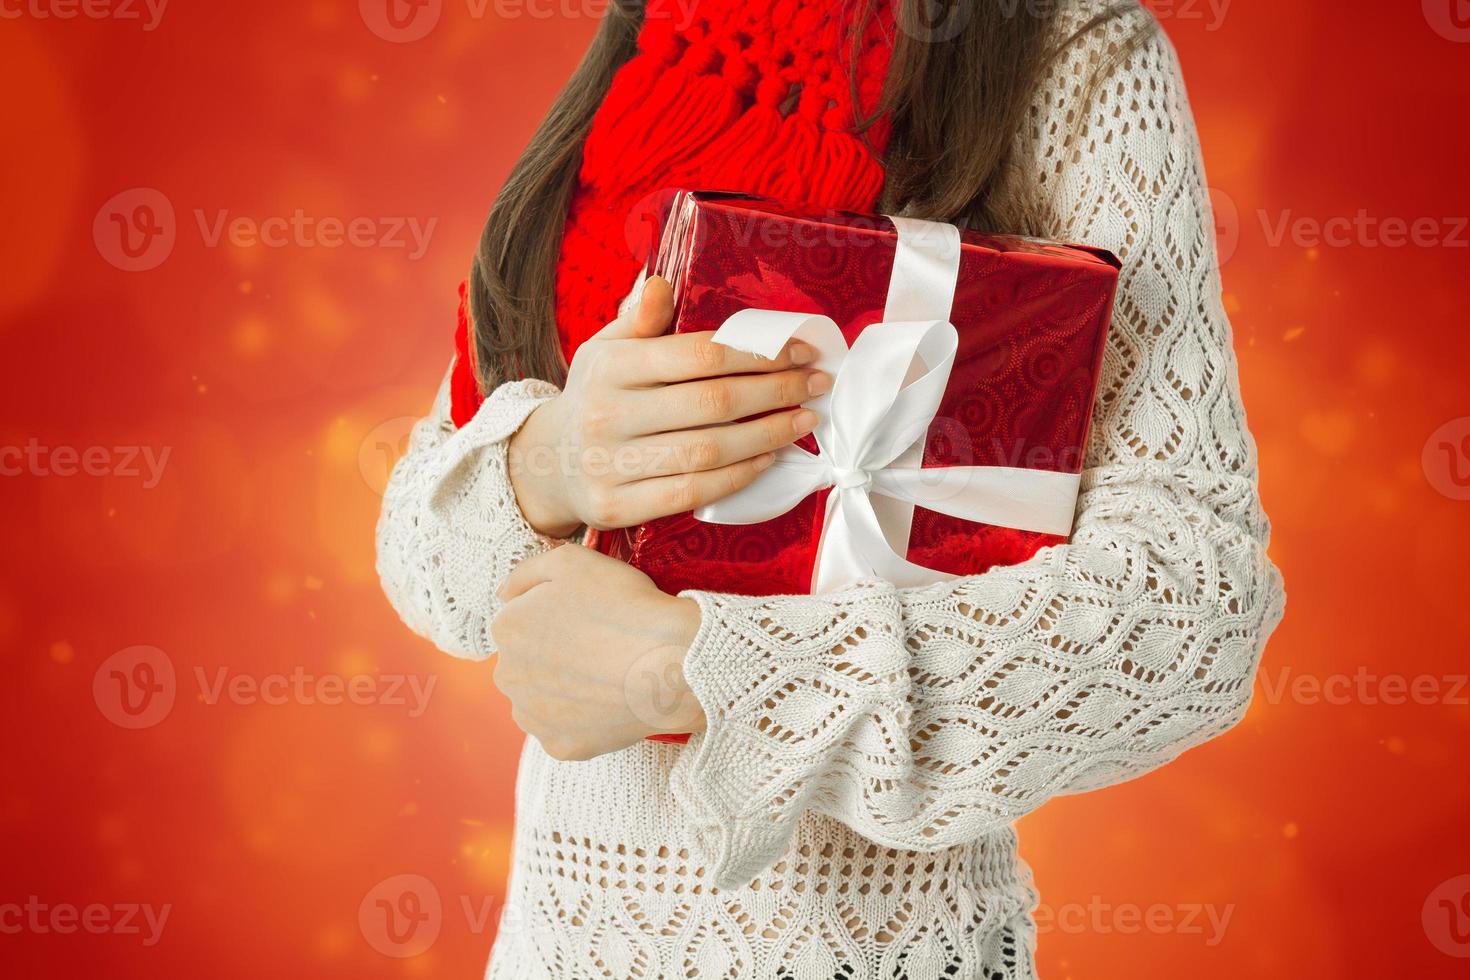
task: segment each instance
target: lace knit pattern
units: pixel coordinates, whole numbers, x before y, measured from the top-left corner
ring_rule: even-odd
[[[536,406],[557,394],[557,387],[535,379],[504,384],[488,398],[472,420],[457,430],[451,418],[451,377],[446,373],[430,414],[414,425],[404,457],[413,463],[396,466],[387,486],[377,529],[377,569],[392,604],[406,625],[447,652],[478,660],[495,652],[488,626],[500,607],[493,592],[520,560],[552,547],[556,540],[540,535],[525,522],[511,488],[507,466],[507,442]]]
[[[1265,551],[1270,530],[1256,494],[1256,452],[1244,420],[1213,241],[1213,223],[1191,115],[1172,46],[1159,34],[1127,57],[1084,102],[1086,74],[1138,24],[1127,19],[1096,29],[1058,61],[1037,96],[1017,151],[1017,170],[1039,180],[1049,236],[1110,247],[1124,261],[1073,539],[1022,564],[917,590],[869,582],[826,597],[741,597],[695,592],[704,620],[683,667],[709,723],[684,746],[644,742],[587,762],[558,763],[527,739],[517,779],[517,818],[508,906],[489,965],[491,978],[555,977],[924,980],[941,977],[1023,980],[1034,976],[1034,893],[1011,823],[1056,794],[1094,789],[1145,773],[1231,726],[1244,714],[1261,648],[1283,612],[1283,587]],[[454,654],[486,657],[494,586],[515,561],[550,544],[525,525],[505,477],[503,441],[548,388],[529,382],[498,388],[471,424],[454,434],[444,391],[393,475],[380,526],[380,569],[386,590],[409,625]],[[1089,0],[1068,5],[1073,24],[1100,7]]]

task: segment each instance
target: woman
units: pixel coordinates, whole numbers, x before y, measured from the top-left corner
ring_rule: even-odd
[[[1209,203],[1191,116],[1172,47],[1137,5],[957,3],[894,9],[823,0],[650,2],[614,10],[492,208],[461,312],[461,354],[390,482],[379,529],[379,568],[387,593],[408,625],[454,655],[497,658],[494,676],[524,731],[509,898],[489,967],[490,977],[1032,978],[1035,894],[1011,824],[1053,796],[1127,780],[1226,730],[1244,714],[1260,649],[1283,610],[1222,304]],[[871,580],[832,595],[751,598],[702,592],[663,595],[637,570],[567,541],[583,526],[616,527],[690,509],[743,485],[814,421],[799,405],[830,384],[799,346],[766,363],[711,346],[705,336],[660,336],[670,319],[668,284],[640,276],[639,202],[672,185],[744,190],[830,207],[903,214],[1110,247],[1124,263],[1072,539],[1019,565],[916,590]],[[650,463],[634,472],[586,464],[632,448]],[[643,740],[656,731],[694,731],[687,746]]]

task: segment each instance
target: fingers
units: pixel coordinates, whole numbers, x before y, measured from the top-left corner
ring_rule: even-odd
[[[809,345],[798,341],[787,344],[775,358],[767,359],[713,342],[713,330],[668,335],[625,345],[625,349],[613,352],[617,365],[611,378],[625,388],[677,383],[691,380],[747,373],[771,373],[813,363],[818,353]]]
[[[640,463],[635,480],[677,475],[719,468],[780,449],[812,431],[819,416],[809,409],[798,408],[766,415],[759,418],[705,428],[680,431],[632,441],[628,446]]]
[[[721,499],[747,486],[774,461],[774,455],[768,453],[721,467],[675,476],[660,477],[639,481],[620,488],[620,498],[628,513],[622,523],[633,524],[657,517],[686,512]]]
[[[671,322],[673,309],[673,297],[671,285],[663,277],[651,276],[644,281],[638,307],[627,316],[616,318],[595,334],[596,338],[608,340],[635,339],[646,339],[656,337],[664,332]]]
[[[801,404],[830,390],[833,381],[827,373],[796,369],[771,374],[725,377],[666,386],[647,393],[651,419],[663,428],[654,431],[670,431],[719,424]]]

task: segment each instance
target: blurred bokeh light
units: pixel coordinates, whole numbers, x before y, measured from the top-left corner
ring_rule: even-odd
[[[386,471],[448,362],[457,285],[494,192],[593,32],[600,3],[428,3],[424,21],[395,28],[373,2],[105,4],[7,3],[0,25],[0,133],[0,353],[0,446],[21,450],[4,458],[0,639],[6,652],[5,777],[0,787],[0,904],[106,908],[106,930],[0,926],[0,974],[9,977],[479,977],[503,902],[519,735],[485,667],[443,656],[402,629],[375,584],[371,535]],[[1470,701],[1465,549],[1470,539],[1470,426],[1466,103],[1470,40],[1450,0],[1362,8],[1322,1],[1235,3],[1154,3],[1183,58],[1219,215],[1228,309],[1290,604],[1244,724],[1160,774],[1102,793],[1058,800],[1022,823],[1022,844],[1044,894],[1040,965],[1046,978],[1464,977],[1470,953]],[[138,728],[123,682],[172,687],[167,716]],[[381,907],[434,921],[412,949],[372,922]],[[156,943],[141,913],[122,931],[120,908],[169,909]]]

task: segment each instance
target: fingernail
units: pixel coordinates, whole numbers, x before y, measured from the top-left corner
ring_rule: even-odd
[[[832,385],[832,380],[830,376],[824,372],[814,372],[809,375],[807,385],[809,394],[813,396],[817,396],[825,393],[831,389]]]
[[[816,412],[808,409],[804,409],[795,413],[792,420],[793,427],[798,436],[807,434],[812,431],[817,423],[818,417]]]
[[[815,350],[807,344],[798,342],[790,344],[789,351],[791,362],[795,365],[804,365],[810,363],[815,360],[816,356]]]
[[[765,470],[774,462],[775,457],[773,453],[766,453],[754,459],[753,463],[754,469],[758,472]]]

